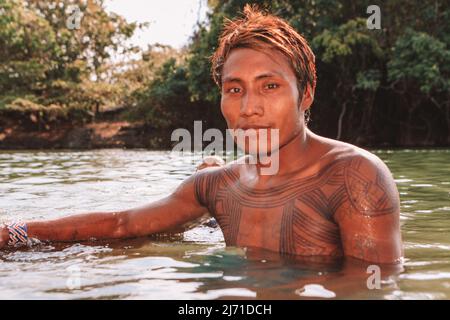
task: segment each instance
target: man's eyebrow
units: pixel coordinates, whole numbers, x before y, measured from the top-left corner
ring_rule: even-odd
[[[222,83],[229,82],[242,82],[242,79],[238,77],[230,76],[228,76],[223,78]]]
[[[266,78],[275,77],[279,77],[284,78],[283,74],[279,72],[275,71],[269,71],[271,72],[264,73],[259,75],[255,77],[255,80],[258,80]]]
[[[258,80],[266,78],[275,77],[280,77],[284,78],[283,74],[279,72],[275,71],[270,71],[256,76],[254,79],[254,80]],[[244,81],[240,78],[236,76],[227,76],[223,78],[222,83],[229,82],[242,82]]]

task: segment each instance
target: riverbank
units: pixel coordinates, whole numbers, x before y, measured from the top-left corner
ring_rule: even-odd
[[[75,125],[68,123],[59,124],[50,128],[46,128],[39,130],[35,130],[28,126],[24,126],[12,121],[2,121],[0,128],[0,149],[6,150],[19,149],[84,149],[107,148],[137,148],[158,149],[170,147],[170,138],[165,140],[163,134],[152,129],[147,126],[142,122],[116,121],[101,121],[89,123],[82,125]]]

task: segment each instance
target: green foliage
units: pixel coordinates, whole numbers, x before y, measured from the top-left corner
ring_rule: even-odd
[[[174,49],[168,46],[157,44],[149,47],[146,51],[142,52],[142,58],[130,60],[125,62],[121,62],[112,67],[111,82],[117,86],[116,91],[118,98],[117,104],[133,107],[147,97],[144,93],[149,87],[154,79],[156,74],[161,73],[160,68],[170,59],[174,59],[179,65],[184,58],[185,53],[181,50],[181,52]]]
[[[137,93],[138,104],[131,114],[132,118],[142,120],[148,123],[153,127],[159,129],[164,129],[186,125],[186,120],[192,112],[192,104],[190,101],[190,94],[188,85],[186,68],[177,64],[175,58],[170,58],[157,72],[153,80],[151,81],[146,90]]]
[[[355,57],[366,57],[371,56],[378,58],[382,56],[382,50],[379,45],[376,38],[373,36],[372,31],[367,29],[366,20],[362,18],[356,18],[358,19],[353,19],[335,28],[325,30],[315,37],[313,39],[312,44],[313,48],[322,61],[326,63],[336,62],[335,63],[343,62],[347,57],[354,61]]]
[[[445,43],[426,33],[414,31],[409,29],[400,37],[396,40],[393,50],[392,58],[388,64],[388,75],[390,81],[397,82],[403,81],[408,85],[414,86],[416,84],[424,94],[429,94],[433,91],[437,91],[446,92],[450,91],[450,52]]]
[[[379,70],[368,70],[364,72],[358,72],[356,76],[356,83],[355,88],[363,90],[374,91],[375,91],[379,88],[380,84],[381,76]]]
[[[20,5],[18,1],[8,0],[1,0],[0,5],[0,43],[0,89],[2,92],[14,89],[28,89],[30,86],[39,87],[46,78],[46,73],[50,71],[54,65],[52,57],[55,52],[55,35],[48,22],[34,12]]]
[[[0,105],[0,109],[18,112],[22,107],[24,114],[37,108],[46,114],[55,109],[81,110],[76,113],[88,120],[91,116],[90,110],[99,105],[106,106],[115,104],[118,98],[116,93],[119,86],[104,80],[108,71],[110,54],[114,52],[122,53],[135,49],[121,44],[132,35],[135,29],[140,26],[133,23],[128,23],[119,15],[106,13],[101,0],[59,0],[55,1],[21,0],[0,0],[0,101],[6,101]],[[66,23],[70,15],[68,9],[70,5],[77,5],[83,14],[79,28],[68,29]],[[60,112],[61,118],[66,119],[67,112]],[[10,97],[21,98],[16,100]]]

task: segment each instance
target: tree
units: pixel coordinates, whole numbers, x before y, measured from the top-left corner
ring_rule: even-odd
[[[81,110],[88,119],[92,115],[90,111],[100,103],[107,104],[116,100],[117,96],[112,93],[117,91],[111,89],[112,84],[105,77],[108,73],[109,59],[112,53],[117,52],[123,54],[135,49],[123,44],[140,25],[126,22],[123,18],[115,14],[106,12],[102,0],[59,0],[50,2],[34,0],[23,1],[19,0],[0,0],[0,110],[18,112],[22,103],[13,103],[17,99],[28,100],[36,108],[40,107],[45,114],[48,105],[56,105],[64,108]],[[72,28],[68,22],[71,16],[70,8],[78,8],[82,19]]]

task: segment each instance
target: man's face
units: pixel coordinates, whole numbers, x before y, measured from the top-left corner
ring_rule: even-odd
[[[266,152],[261,149],[259,128],[267,128],[269,138],[271,129],[279,129],[279,141],[269,141],[268,151],[281,148],[299,134],[304,125],[303,115],[304,111],[300,107],[299,94],[295,74],[284,55],[275,50],[260,51],[246,48],[237,48],[231,52],[224,65],[222,75],[222,90],[221,109],[229,129],[256,129],[258,133],[257,140],[260,147],[258,153]],[[247,145],[240,147],[248,153],[252,153]]]

